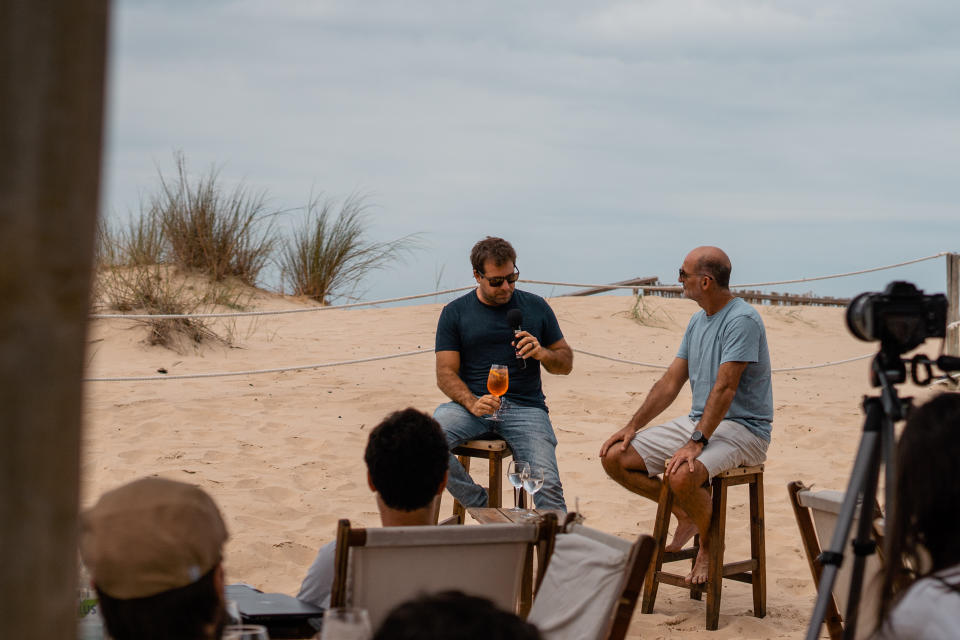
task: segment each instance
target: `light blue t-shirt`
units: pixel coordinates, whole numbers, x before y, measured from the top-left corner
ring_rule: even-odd
[[[773,415],[771,368],[764,326],[759,314],[751,305],[736,297],[710,317],[702,309],[692,316],[676,357],[687,360],[693,400],[689,417],[695,422],[700,419],[711,391],[715,383],[720,365],[730,361],[748,363],[742,375],[734,398],[724,418],[742,424],[755,434],[769,442]]]

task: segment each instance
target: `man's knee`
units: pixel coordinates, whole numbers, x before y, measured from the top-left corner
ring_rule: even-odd
[[[621,464],[621,451],[610,448],[600,459],[601,464],[607,475],[613,478],[617,478],[621,476],[623,471]]]
[[[679,494],[689,494],[703,486],[707,482],[709,474],[703,464],[698,461],[694,461],[694,471],[689,471],[689,466],[685,464],[671,474],[668,479],[672,492]]]

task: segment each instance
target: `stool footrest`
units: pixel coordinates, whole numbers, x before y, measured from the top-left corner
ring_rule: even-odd
[[[664,552],[662,562],[666,563],[692,559],[696,556],[699,551],[699,547],[689,547],[676,552]]]
[[[760,562],[754,559],[723,564],[723,576],[725,578],[740,574],[744,574],[757,569]]]
[[[694,585],[685,581],[685,577],[678,574],[674,574],[661,571],[657,571],[656,574],[656,578],[660,583],[688,589],[692,588]],[[706,584],[698,585],[702,588],[706,586]]]

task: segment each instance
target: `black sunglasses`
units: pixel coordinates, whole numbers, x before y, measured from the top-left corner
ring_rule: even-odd
[[[679,270],[679,279],[684,280],[693,275],[697,275],[710,278],[715,279],[712,275],[703,273],[699,273],[693,274],[685,272],[682,266]]]
[[[512,274],[505,276],[488,277],[481,273],[477,272],[479,276],[487,280],[488,284],[495,289],[501,287],[504,282],[511,284],[515,283],[519,278],[519,270],[515,265],[515,270]]]

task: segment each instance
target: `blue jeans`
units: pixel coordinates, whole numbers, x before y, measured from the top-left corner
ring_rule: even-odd
[[[555,451],[557,441],[547,413],[541,409],[533,407],[525,407],[509,403],[499,423],[474,416],[461,405],[453,401],[439,406],[433,416],[443,428],[450,449],[488,432],[494,432],[503,438],[512,450],[514,459],[529,462],[532,466],[544,469],[544,483],[542,489],[534,495],[535,506],[539,509],[556,509],[565,513],[566,509]],[[488,504],[487,491],[474,482],[455,456],[450,455],[448,489],[454,497],[467,507],[484,507]]]

